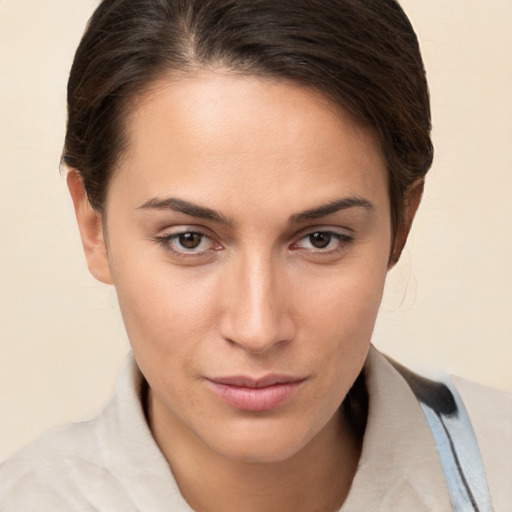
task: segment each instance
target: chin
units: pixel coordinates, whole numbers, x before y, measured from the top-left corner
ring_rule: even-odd
[[[303,448],[302,444],[289,443],[289,440],[285,441],[275,441],[266,439],[266,446],[262,447],[262,442],[255,443],[250,441],[239,443],[229,443],[229,446],[223,447],[218,451],[219,455],[231,460],[251,464],[270,464],[283,462],[292,458]]]
[[[314,436],[308,429],[299,426],[277,421],[261,421],[254,419],[243,421],[229,429],[229,436],[226,437],[224,432],[220,432],[215,438],[203,439],[213,451],[226,458],[246,463],[258,463],[262,464],[283,462],[292,458],[303,449]]]

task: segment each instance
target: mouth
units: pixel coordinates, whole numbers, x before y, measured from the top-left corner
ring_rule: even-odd
[[[273,374],[257,379],[245,376],[232,376],[207,379],[210,389],[219,399],[238,410],[254,412],[270,411],[277,408],[282,405],[293,397],[306,379],[283,375]]]

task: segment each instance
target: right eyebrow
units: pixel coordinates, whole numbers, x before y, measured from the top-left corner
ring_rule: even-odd
[[[219,212],[206,207],[200,206],[194,203],[180,199],[172,197],[161,199],[156,197],[151,199],[136,209],[147,210],[170,210],[188,215],[194,217],[227,225],[232,223],[228,219]]]

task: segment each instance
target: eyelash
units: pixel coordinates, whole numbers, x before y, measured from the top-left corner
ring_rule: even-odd
[[[295,246],[300,242],[318,234],[330,237],[328,244],[330,244],[334,238],[337,242],[335,247],[326,249],[324,248],[307,248],[303,249],[299,247],[293,250],[303,250],[314,255],[329,255],[341,252],[347,248],[347,246],[353,242],[353,237],[348,234],[326,229],[317,229],[300,235],[292,244],[291,247]]]
[[[203,257],[211,253],[209,251],[217,251],[222,249],[221,245],[214,242],[213,238],[206,234],[194,229],[187,229],[182,231],[161,236],[155,238],[155,242],[162,246],[166,250],[181,258]],[[184,247],[180,250],[173,247],[173,243],[178,241],[178,239],[185,235],[197,235],[201,237],[200,244],[207,240],[211,241],[214,247],[199,252],[194,250],[194,248],[188,250]]]
[[[217,251],[222,250],[221,244],[214,241],[212,237],[200,231],[191,229],[181,231],[161,236],[155,238],[155,242],[162,246],[166,250],[181,258],[199,258],[211,255],[211,251]],[[347,248],[347,246],[353,242],[353,237],[347,234],[325,229],[318,229],[301,234],[290,244],[290,249],[296,251],[303,251],[310,254],[317,255],[329,255],[341,252]],[[197,235],[201,237],[200,245],[203,241],[208,240],[212,243],[213,247],[200,251],[195,251],[195,248],[187,250],[187,248],[177,249],[172,245],[185,235]],[[338,242],[335,247],[326,249],[322,248],[304,248],[298,247],[299,242],[318,234],[330,237],[328,244],[334,239]]]

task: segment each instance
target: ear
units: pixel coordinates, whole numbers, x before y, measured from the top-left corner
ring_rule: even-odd
[[[71,169],[68,173],[66,178],[69,191],[72,199],[85,254],[89,269],[93,276],[100,281],[107,284],[113,284],[108,261],[108,257],[101,214],[92,208],[86,194],[82,179],[78,171]]]
[[[406,242],[416,213],[422,198],[424,187],[424,179],[420,178],[412,183],[405,192],[404,197],[404,209],[402,223],[398,226],[394,237],[391,256],[389,263],[389,269],[391,269],[398,261]]]

